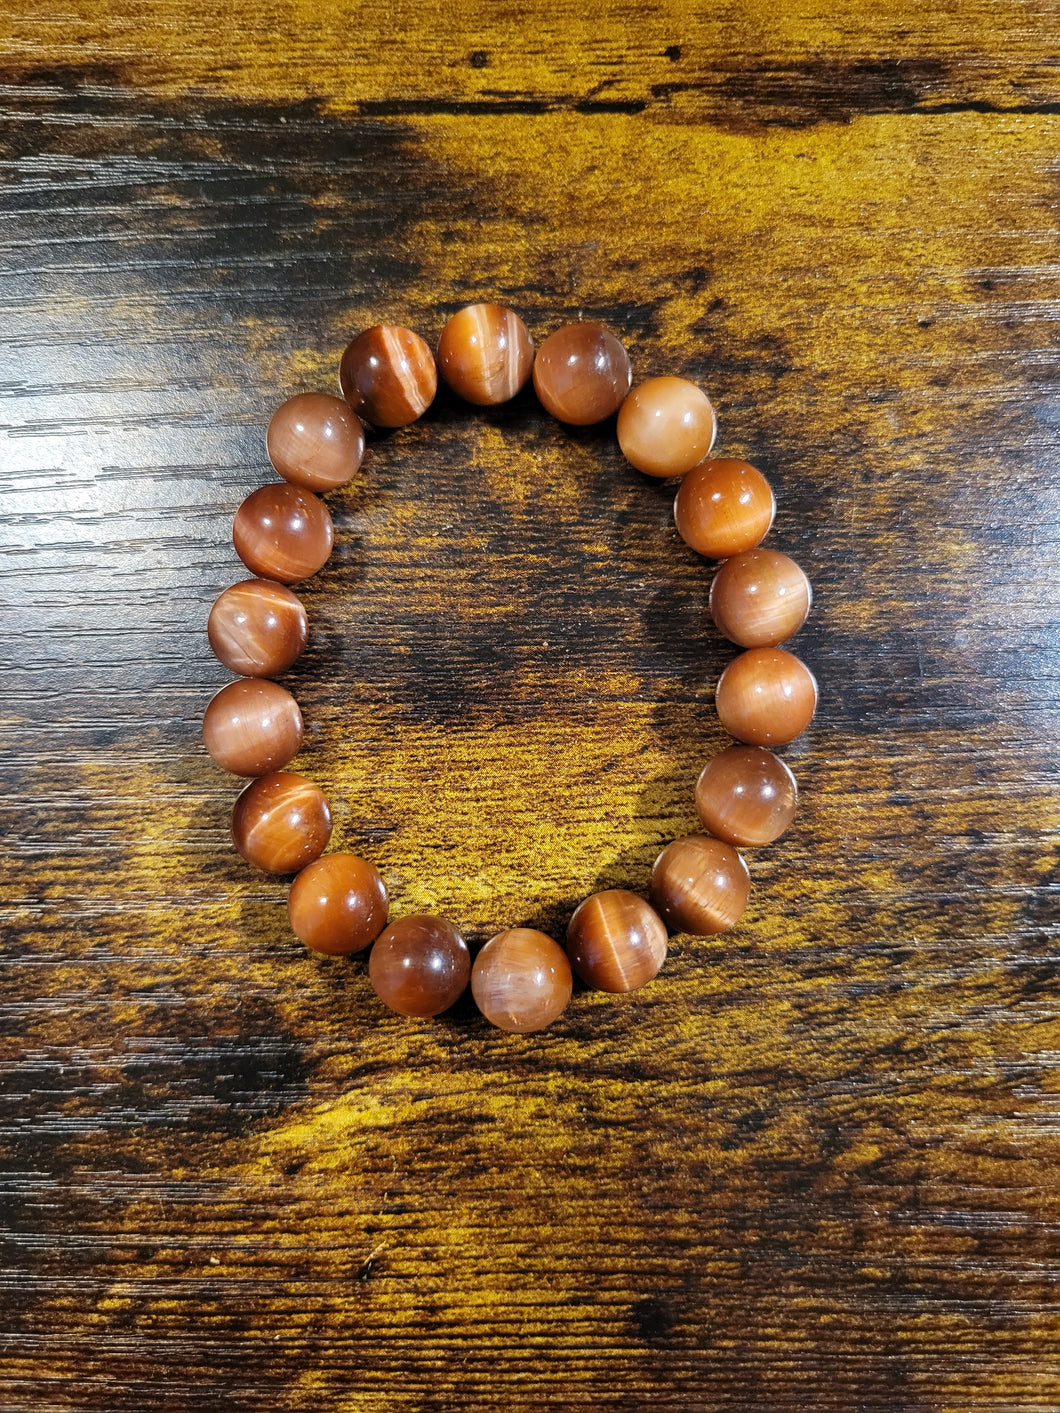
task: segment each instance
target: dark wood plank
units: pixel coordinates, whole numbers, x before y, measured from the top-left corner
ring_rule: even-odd
[[[0,92],[3,704],[2,1200],[0,1401],[5,1409],[633,1409],[1038,1410],[1058,1407],[1056,1054],[1058,633],[1055,156],[1059,93],[1046,12],[1030,5],[775,7],[559,11],[539,25],[497,6],[449,26],[424,6],[351,16],[325,4],[223,17],[176,0],[119,14],[83,0],[60,22],[19,1]],[[204,641],[207,606],[240,571],[228,541],[231,511],[268,474],[261,434],[272,407],[299,388],[332,387],[340,347],[355,329],[392,317],[435,337],[449,312],[477,296],[512,302],[540,337],[565,318],[593,311],[624,334],[640,374],[679,371],[703,381],[720,406],[725,450],[752,458],[775,480],[780,508],[771,542],[806,564],[818,599],[798,645],[824,689],[817,722],[788,752],[804,794],[793,834],[752,858],[753,905],[735,933],[713,941],[676,940],[663,976],[628,999],[583,993],[550,1032],[520,1041],[488,1030],[466,1004],[433,1025],[404,1024],[375,1004],[362,962],[309,960],[286,931],[282,884],[251,874],[231,851],[226,820],[235,790],[201,752],[197,722],[224,675]],[[519,921],[560,932],[576,900],[601,884],[641,888],[660,844],[694,826],[691,782],[725,738],[712,709],[713,682],[730,655],[705,616],[710,570],[672,532],[671,492],[626,468],[608,431],[565,432],[525,397],[501,412],[472,412],[443,396],[423,422],[377,444],[356,484],[333,497],[338,552],[305,593],[315,637],[289,678],[310,726],[301,766],[330,791],[343,843],[379,862],[398,912],[437,907],[478,940]]]

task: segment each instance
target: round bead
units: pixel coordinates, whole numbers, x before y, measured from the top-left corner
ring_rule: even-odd
[[[288,399],[273,414],[267,429],[266,449],[273,468],[287,481],[314,492],[327,492],[346,484],[358,471],[364,455],[365,439],[361,421],[344,400],[322,393],[303,393]]]
[[[533,340],[522,319],[512,310],[496,304],[483,303],[468,306],[452,316],[443,330],[438,347],[438,368],[447,384],[461,397],[475,405],[496,405],[507,401],[516,395],[530,378],[534,360]]]
[[[589,985],[608,992],[627,992],[643,986],[659,972],[667,956],[667,931],[662,919],[646,901],[630,891],[615,889],[596,893],[584,900],[574,912],[567,929],[567,952],[575,972]]]
[[[237,554],[252,572],[261,577],[291,583],[312,576],[328,561],[333,543],[333,524],[326,506],[312,493],[286,483],[264,485],[247,497],[237,511],[233,527],[233,541]]]
[[[633,390],[624,401],[618,415],[616,430],[622,452],[632,465],[646,474],[663,479],[683,475],[702,461],[714,443],[717,423],[714,410],[705,393],[693,383],[681,378],[668,376],[650,379]]]
[[[732,746],[722,751],[705,766],[698,779],[695,791],[696,810],[705,829],[720,839],[736,845],[751,846],[771,843],[786,832],[796,812],[798,797],[796,780],[788,766],[768,750],[752,746]]]
[[[472,970],[471,983],[475,1003],[487,1020],[502,1030],[518,1033],[528,1033],[547,1027],[567,1006],[572,993],[572,976],[569,962],[561,947],[548,935],[529,928],[515,928],[499,933],[487,942],[476,957]]]
[[[375,943],[369,961],[369,979],[378,996],[388,1007],[402,1015],[422,1017],[434,1016],[447,1009],[457,1001],[468,985],[471,969],[470,955],[464,939],[446,919],[429,915],[412,915],[390,924]]]
[[[593,321],[568,323],[548,337],[538,350],[533,369],[533,384],[538,397],[549,413],[562,422],[573,425],[590,425],[601,421],[616,412],[629,392],[632,377],[629,357],[623,345],[603,324]]]
[[[222,769],[241,776],[259,776],[282,769],[297,754],[303,738],[303,720],[295,698],[283,687],[272,681],[255,678],[245,678],[228,684],[211,699],[204,713],[202,735],[208,752]]]
[[[240,794],[233,809],[232,834],[236,849],[251,864],[269,873],[291,873],[303,868],[321,854],[329,841],[331,830],[331,815],[325,794],[314,783],[295,773],[279,772],[257,779]]]
[[[651,895],[657,909],[672,930],[696,936],[710,936],[732,928],[746,909],[750,888],[750,876],[744,860],[729,844],[705,835],[692,835],[672,842],[656,857],[651,876]]]
[[[795,634],[805,622],[811,608],[812,592],[808,578],[798,564],[783,553],[759,547],[728,559],[715,576],[710,591],[710,612],[719,631],[733,642],[745,647],[777,646]]]
[[[388,910],[387,894],[381,875],[371,863],[353,854],[335,853],[319,858],[302,869],[291,886],[288,898],[288,914],[293,933],[312,950],[331,955],[349,954],[367,947],[386,925]]]
[[[302,603],[291,590],[278,583],[260,579],[253,579],[236,584],[223,591],[212,607],[208,622],[208,636],[211,648],[219,660],[232,671],[245,676],[273,677],[281,674],[293,664],[305,647],[308,633],[307,613]]]
[[[800,659],[780,648],[755,648],[744,652],[730,663],[719,679],[716,691],[716,710],[725,729],[738,740],[754,745],[766,746],[786,744],[799,735],[809,724],[815,713],[817,701],[817,685],[813,675]]]
[[[418,334],[402,326],[378,325],[363,331],[347,345],[340,362],[340,385],[343,396],[356,413],[377,427],[400,427],[416,421],[433,401],[437,388],[437,370],[431,349]]]
[[[757,545],[768,532],[775,514],[775,501],[768,481],[757,469],[742,461],[720,458],[703,462],[688,472],[677,493],[674,505],[675,524],[679,534],[691,547],[704,556],[722,559],[747,551]]]

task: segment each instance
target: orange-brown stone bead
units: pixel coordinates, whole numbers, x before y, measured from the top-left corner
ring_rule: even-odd
[[[232,816],[232,835],[236,849],[251,864],[269,873],[291,873],[303,868],[319,856],[327,846],[331,831],[331,814],[324,792],[308,779],[291,772],[278,772],[260,778],[247,787],[237,799]]]
[[[776,647],[795,634],[805,622],[811,608],[812,592],[808,578],[798,564],[787,556],[774,550],[759,547],[727,559],[715,576],[710,591],[710,612],[719,631],[733,642],[745,647]]]
[[[667,956],[667,932],[663,921],[646,901],[630,891],[615,889],[596,893],[584,900],[574,912],[567,929],[567,952],[575,972],[589,985],[610,992],[627,992],[643,986],[659,972]]]
[[[476,1004],[486,1019],[502,1030],[518,1033],[529,1033],[546,1027],[566,1008],[572,992],[572,975],[567,957],[557,941],[535,929],[515,928],[499,933],[488,941],[475,959],[471,977],[472,992]]]
[[[716,688],[716,710],[724,728],[738,740],[754,745],[769,746],[786,744],[799,735],[809,724],[815,713],[817,701],[817,685],[812,673],[799,658],[781,648],[754,648],[742,653],[722,673]]]
[[[282,584],[260,579],[254,579],[235,584],[222,592],[213,605],[208,619],[208,636],[211,648],[219,660],[232,671],[245,676],[273,677],[284,673],[301,654],[307,641],[308,625],[306,610],[297,596]]]
[[[233,541],[237,554],[253,573],[264,578],[289,583],[310,577],[327,563],[333,544],[333,524],[326,506],[312,493],[287,483],[264,485],[248,496],[236,512],[233,528]]]
[[[407,425],[420,417],[433,400],[437,389],[437,369],[431,349],[418,334],[402,326],[380,325],[365,330],[347,345],[340,362],[340,385],[343,396],[357,414],[374,426],[391,428]]]
[[[240,776],[259,776],[282,769],[298,752],[303,738],[303,721],[298,705],[291,693],[275,682],[257,678],[245,678],[227,685],[212,698],[204,714],[202,733],[207,750],[221,768]]]
[[[346,484],[357,472],[363,460],[365,441],[362,424],[346,401],[327,394],[305,393],[287,399],[273,415],[267,428],[266,447],[269,458],[279,475],[289,482],[314,492],[326,492]]]
[[[710,936],[732,928],[746,909],[750,888],[750,876],[745,862],[731,845],[705,835],[692,835],[671,842],[656,858],[651,875],[651,895],[656,908],[672,930],[696,936]]]
[[[452,1006],[464,992],[470,979],[471,965],[469,951],[463,938],[445,918],[429,915],[412,915],[391,923],[376,941],[369,960],[369,979],[378,996],[391,1009],[406,1016],[427,1017],[436,1015]]]
[[[388,910],[387,894],[381,875],[371,863],[353,854],[336,853],[323,856],[302,869],[291,886],[288,898],[288,913],[292,931],[311,950],[331,955],[342,955],[359,951],[371,944],[386,925]]]
[[[575,425],[592,425],[616,413],[629,392],[632,374],[628,353],[614,334],[598,321],[568,323],[548,337],[538,350],[533,369],[533,381],[537,396],[548,412],[564,423]]]
[[[674,520],[679,534],[691,547],[704,556],[721,559],[745,552],[758,544],[768,532],[775,514],[775,501],[768,481],[757,469],[742,461],[719,458],[703,462],[688,472],[677,493],[674,505]]]
[[[514,397],[531,377],[534,359],[533,340],[522,319],[512,310],[496,304],[483,303],[468,306],[452,316],[443,330],[438,347],[438,368],[445,381],[459,396],[476,405],[497,405]]]
[[[722,751],[705,766],[698,779],[695,792],[696,810],[705,829],[722,840],[735,845],[751,846],[771,843],[785,833],[795,815],[798,799],[797,782],[788,766],[768,750],[753,746],[732,746]]]
[[[678,377],[667,376],[650,379],[630,392],[619,411],[616,427],[617,436],[622,452],[634,467],[648,475],[662,479],[684,475],[706,457],[714,443],[717,423],[713,407],[705,393],[693,383]]]

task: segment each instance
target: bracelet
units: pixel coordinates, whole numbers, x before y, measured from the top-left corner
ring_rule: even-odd
[[[341,355],[340,398],[310,391],[290,398],[272,415],[265,440],[269,459],[282,479],[251,492],[234,515],[233,540],[238,557],[256,577],[224,589],[209,612],[208,640],[219,661],[239,676],[211,699],[202,721],[205,746],[219,767],[252,780],[236,801],[231,819],[234,845],[248,862],[272,874],[296,874],[287,897],[291,930],[313,952],[343,956],[373,945],[367,971],[379,999],[403,1016],[428,1017],[449,1009],[468,987],[482,1015],[502,1030],[526,1034],[551,1024],[572,998],[572,969],[587,985],[611,992],[630,992],[654,978],[665,962],[670,932],[709,937],[734,927],[747,906],[751,876],[738,848],[776,841],[792,822],[799,792],[789,767],[769,749],[792,741],[811,721],[818,701],[816,680],[801,660],[779,646],[805,623],[813,597],[807,576],[789,556],[759,546],[775,519],[775,498],[763,474],[743,460],[710,457],[718,428],[712,403],[698,386],[679,377],[653,377],[633,389],[629,354],[610,330],[596,321],[569,322],[537,348],[519,314],[497,304],[476,304],[460,310],[445,324],[435,357],[422,337],[402,326],[378,325],[355,336]],[[587,427],[617,414],[616,433],[625,458],[648,477],[682,478],[673,507],[677,533],[702,556],[724,561],[710,585],[709,610],[719,632],[743,649],[716,683],[715,704],[722,725],[738,741],[708,761],[695,786],[695,808],[705,831],[670,842],[653,862],[647,899],[625,888],[595,892],[574,909],[564,946],[535,928],[510,927],[489,939],[474,959],[455,925],[425,913],[388,922],[388,897],[375,865],[353,853],[325,853],[333,827],[328,802],[319,785],[286,769],[301,747],[304,721],[293,695],[275,681],[300,656],[309,636],[306,609],[288,585],[314,575],[328,560],[334,543],[332,519],[319,495],[342,487],[359,471],[365,452],[365,429],[392,429],[414,422],[434,400],[439,373],[458,396],[482,407],[509,401],[530,381],[544,409],[564,423]]]

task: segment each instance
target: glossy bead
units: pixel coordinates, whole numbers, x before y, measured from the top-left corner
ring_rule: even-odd
[[[369,961],[369,979],[378,996],[391,1009],[406,1016],[427,1017],[436,1015],[452,1006],[468,986],[471,969],[470,955],[464,939],[446,919],[429,915],[412,915],[390,924],[375,943]]]
[[[808,726],[815,713],[817,701],[817,685],[812,673],[799,658],[781,648],[753,648],[743,653],[731,662],[721,675],[716,688],[716,708],[723,727],[738,740],[758,746],[781,745],[791,741]]]
[[[548,935],[529,928],[515,928],[499,933],[488,941],[476,957],[472,970],[471,983],[475,1003],[486,1019],[502,1030],[518,1033],[529,1033],[546,1027],[564,1010],[571,997],[572,979],[570,964],[561,947]]]
[[[241,776],[259,776],[282,769],[299,751],[303,736],[303,721],[298,705],[291,693],[275,682],[257,678],[245,678],[228,684],[211,699],[204,713],[202,735],[208,752],[222,769]]]
[[[696,784],[695,795],[696,810],[705,829],[720,839],[736,845],[751,846],[771,843],[785,833],[795,815],[798,799],[797,781],[788,766],[768,750],[752,746],[731,746],[718,754],[703,769]]]
[[[615,413],[629,392],[631,381],[631,367],[629,357],[623,345],[603,324],[593,321],[568,323],[548,337],[538,350],[533,369],[533,380],[536,394],[549,413],[562,422],[573,425],[589,425],[599,422]]]
[[[247,787],[237,799],[232,816],[232,834],[236,849],[251,864],[269,873],[291,873],[303,868],[319,856],[327,846],[331,831],[331,813],[323,790],[307,779],[292,772],[278,772],[260,778]]]
[[[437,388],[437,370],[431,349],[418,334],[402,326],[378,325],[363,331],[347,345],[340,362],[340,385],[343,396],[356,413],[376,427],[400,427],[416,421],[433,401]]]
[[[272,465],[284,480],[311,491],[326,492],[346,484],[357,472],[362,462],[365,448],[364,432],[360,420],[344,400],[323,393],[303,393],[288,399],[273,414],[267,429],[266,448]]]
[[[728,559],[715,576],[710,591],[710,612],[719,631],[733,642],[745,647],[777,646],[795,634],[807,620],[812,600],[812,591],[808,578],[798,564],[787,556],[774,550],[759,547]]]
[[[328,561],[333,543],[333,524],[326,506],[312,493],[286,483],[264,485],[249,495],[240,506],[234,519],[233,540],[237,554],[252,572],[261,577],[288,583],[311,577]]]
[[[634,467],[648,475],[664,479],[684,475],[706,457],[714,443],[717,423],[713,407],[705,393],[693,383],[678,377],[667,376],[650,379],[633,390],[621,405],[616,426],[617,437],[623,454]]]
[[[253,579],[236,584],[223,591],[212,607],[208,622],[208,636],[211,648],[219,660],[232,671],[245,676],[273,677],[284,673],[299,656],[306,645],[308,630],[306,610],[297,596],[282,584],[260,579]]]
[[[659,972],[667,956],[667,932],[663,921],[646,901],[630,891],[615,889],[596,893],[584,900],[574,912],[567,929],[567,952],[575,972],[589,985],[608,992],[627,992],[643,986]]]
[[[496,304],[484,303],[468,306],[452,316],[443,330],[438,347],[438,368],[445,381],[459,396],[476,405],[497,405],[514,397],[530,378],[534,360],[533,341],[522,319],[512,310]]]
[[[710,936],[732,928],[746,909],[750,888],[750,876],[745,862],[731,845],[705,835],[692,835],[671,842],[656,858],[651,875],[651,895],[656,908],[672,930],[696,936]]]
[[[757,469],[742,461],[720,458],[703,462],[688,472],[677,493],[674,505],[674,520],[679,534],[691,547],[704,556],[722,559],[751,550],[767,534],[775,515],[775,501],[768,481]]]
[[[325,855],[303,868],[291,886],[288,898],[288,915],[293,933],[312,950],[331,955],[341,955],[356,952],[370,945],[386,925],[388,910],[387,894],[381,875],[370,862],[348,852]]]

